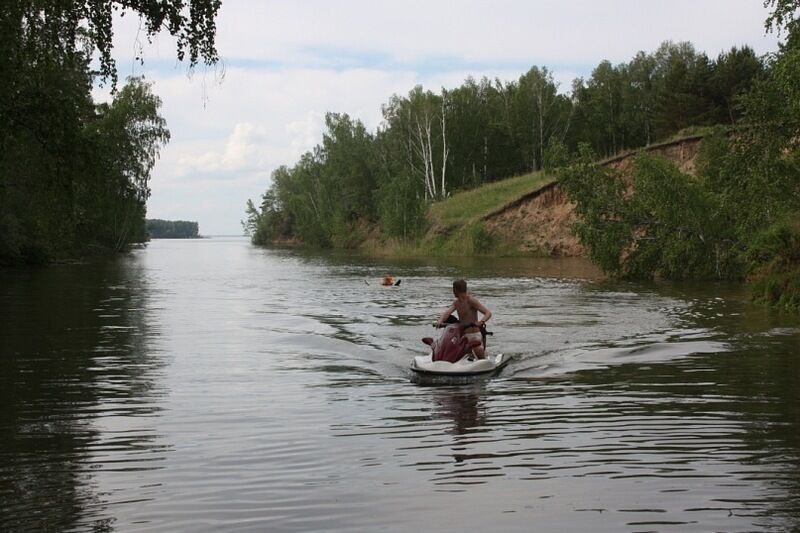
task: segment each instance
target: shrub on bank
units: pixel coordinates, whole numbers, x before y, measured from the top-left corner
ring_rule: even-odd
[[[750,268],[751,295],[754,301],[767,304],[776,308],[800,312],[800,219],[780,221],[757,236],[747,254]]]

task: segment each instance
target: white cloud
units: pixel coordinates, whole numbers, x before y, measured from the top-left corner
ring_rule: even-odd
[[[250,170],[263,169],[267,161],[263,151],[267,138],[266,129],[262,126],[245,122],[235,124],[222,152],[209,151],[198,155],[191,155],[182,156],[179,160],[178,175],[182,176],[192,172],[199,173],[241,172]]]

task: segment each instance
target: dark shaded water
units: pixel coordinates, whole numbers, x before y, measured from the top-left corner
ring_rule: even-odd
[[[642,285],[598,281],[592,268],[577,261],[514,261],[394,262],[256,249],[240,238],[157,242],[126,257],[98,263],[0,272],[0,530],[239,531],[427,530],[432,531],[627,531],[800,530],[800,329],[795,318],[775,316],[748,305],[740,287],[715,285]],[[407,366],[412,356],[424,351],[419,339],[448,300],[451,278],[468,275],[473,289],[495,313],[493,347],[518,357],[498,380],[457,387],[423,387],[410,383]],[[383,289],[376,282],[385,273],[404,279],[400,288]]]

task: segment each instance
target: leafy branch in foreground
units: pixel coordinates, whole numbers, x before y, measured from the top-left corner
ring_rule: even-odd
[[[208,65],[216,64],[219,59],[215,41],[216,33],[215,18],[221,6],[221,0],[19,0],[5,3],[0,15],[0,39],[7,51],[18,46],[27,53],[38,48],[39,60],[45,57],[69,58],[82,51],[89,57],[95,51],[99,57],[99,73],[103,79],[112,79],[112,85],[116,87],[117,75],[112,52],[114,34],[113,21],[115,14],[120,13],[122,17],[127,13],[139,16],[145,38],[149,41],[164,29],[176,38],[177,58],[182,61],[188,59],[189,66],[193,67],[201,60]]]

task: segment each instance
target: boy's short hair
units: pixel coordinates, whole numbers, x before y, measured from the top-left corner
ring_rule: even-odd
[[[453,292],[457,294],[467,293],[467,283],[464,279],[460,279],[453,282]]]

